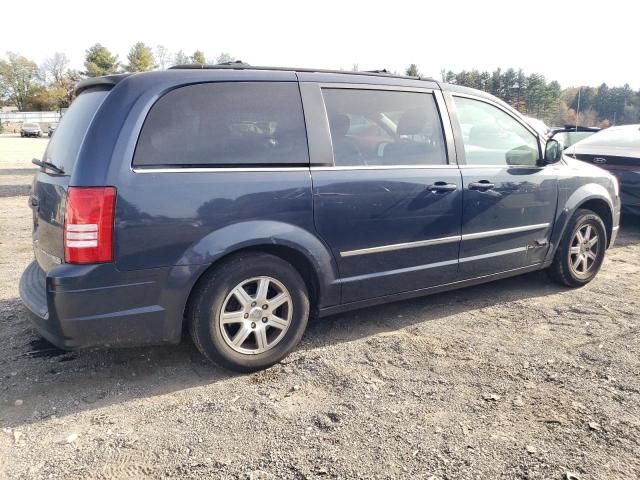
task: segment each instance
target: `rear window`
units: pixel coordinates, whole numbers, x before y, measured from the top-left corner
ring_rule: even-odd
[[[63,168],[67,174],[71,174],[74,165],[78,156],[80,148],[94,115],[109,92],[105,90],[88,90],[78,96],[73,102],[62,118],[56,130],[55,136],[52,136],[44,156],[45,160]]]
[[[181,87],[166,94],[152,107],[144,123],[133,160],[134,166],[258,166],[307,165],[309,161],[305,126],[299,89],[296,83],[276,82],[235,82],[231,83],[209,83]]]

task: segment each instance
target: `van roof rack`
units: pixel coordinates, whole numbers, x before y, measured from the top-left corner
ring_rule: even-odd
[[[394,74],[385,69],[365,71],[352,71],[324,69],[282,67],[254,66],[239,60],[231,62],[227,62],[220,64],[186,64],[176,65],[169,68],[170,70],[193,69],[209,69],[214,70],[218,69],[223,70],[227,69],[248,70],[294,71],[298,72],[343,74],[369,76],[379,76],[408,79],[417,80],[435,81],[434,78],[410,76]]]

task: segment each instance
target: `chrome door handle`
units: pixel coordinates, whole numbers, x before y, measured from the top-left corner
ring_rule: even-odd
[[[451,184],[443,182],[437,182],[427,186],[426,190],[436,193],[445,193],[454,191],[458,188],[456,184]]]
[[[469,183],[468,188],[471,190],[475,190],[484,191],[489,190],[495,188],[495,184],[483,180],[483,181]]]

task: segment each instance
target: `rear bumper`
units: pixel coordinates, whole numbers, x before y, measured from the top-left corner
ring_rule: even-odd
[[[178,343],[181,336],[183,311],[190,289],[198,273],[193,267],[172,267],[130,272],[119,272],[113,264],[91,265],[60,265],[45,273],[35,261],[27,267],[20,280],[20,297],[30,313],[31,321],[42,336],[58,347],[65,349],[75,349],[100,346],[125,346],[170,343]]]

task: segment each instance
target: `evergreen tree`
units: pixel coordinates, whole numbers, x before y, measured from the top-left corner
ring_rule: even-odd
[[[98,43],[90,47],[86,52],[85,63],[84,63],[86,70],[85,74],[90,77],[94,77],[116,73],[118,70],[119,65],[117,55],[113,55],[107,48]]]
[[[156,67],[155,63],[153,53],[150,47],[146,46],[143,42],[137,42],[131,49],[127,57],[129,63],[126,69],[130,72],[141,72],[148,71]]]
[[[418,68],[416,64],[412,64],[406,69],[405,73],[408,77],[409,76],[419,77],[420,75]]]

